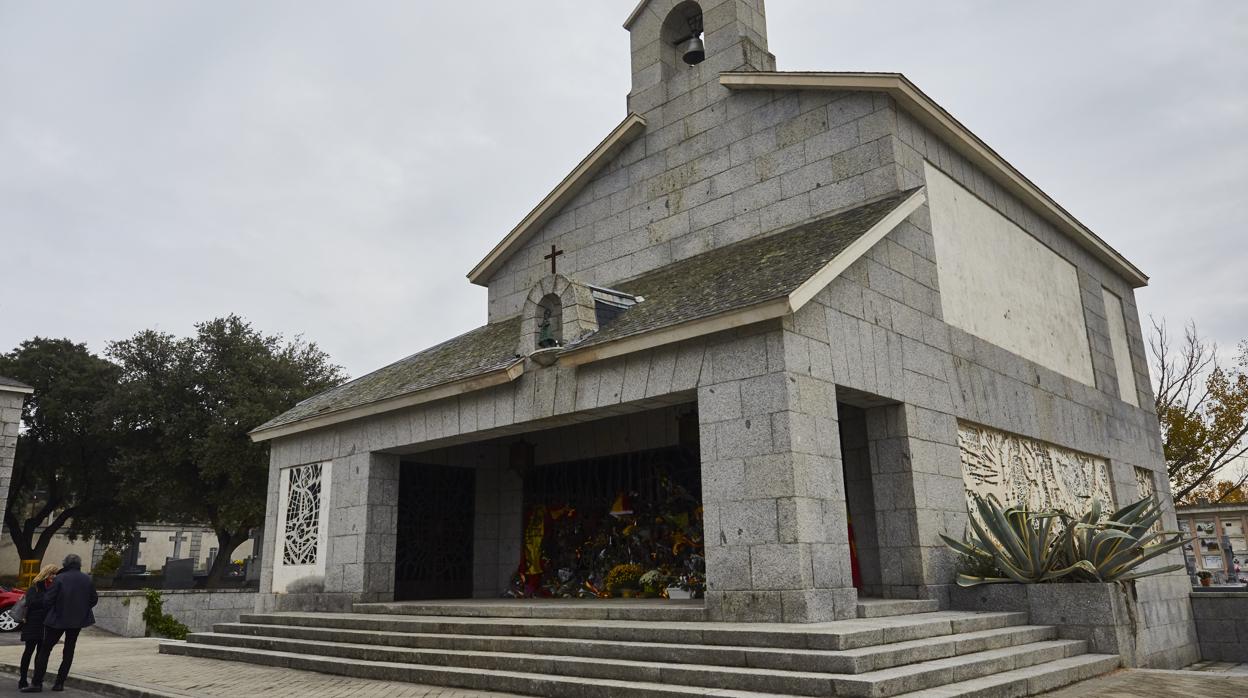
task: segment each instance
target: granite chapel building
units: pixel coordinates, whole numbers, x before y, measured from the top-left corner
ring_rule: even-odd
[[[948,608],[956,562],[937,536],[964,532],[968,491],[997,493],[1003,500],[1079,508],[1093,497],[1120,505],[1155,492],[1172,512],[1134,293],[1148,277],[899,73],[777,72],[761,0],[644,0],[628,19],[633,80],[623,121],[467,273],[470,282],[488,288],[488,324],[321,394],[256,428],[252,438],[272,444],[260,610],[349,610],[353,603],[455,598],[600,597],[617,562],[661,568],[671,584],[705,592],[701,610],[709,621],[812,623],[855,617],[860,598],[917,599]],[[1194,647],[1186,577],[1178,572],[1139,585],[1153,644],[1139,649],[1153,664],[1181,664]]]

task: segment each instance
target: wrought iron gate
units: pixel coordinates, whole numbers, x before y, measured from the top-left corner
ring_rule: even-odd
[[[473,571],[473,541],[475,486],[475,471],[470,468],[405,463],[401,468],[399,488],[395,591],[395,600],[466,598],[472,595]]]

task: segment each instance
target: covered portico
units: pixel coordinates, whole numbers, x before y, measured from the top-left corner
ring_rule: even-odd
[[[811,348],[828,342],[819,294],[831,279],[921,204],[922,192],[907,192],[788,232],[712,251],[645,275],[614,290],[552,274],[535,285],[522,316],[488,325],[300,404],[255,432],[255,438],[273,440],[268,530],[279,536],[265,565],[262,590],[268,608],[347,608],[354,602],[437,596],[488,597],[509,593],[579,593],[600,583],[600,574],[569,587],[516,589],[513,579],[526,556],[534,574],[543,551],[525,549],[533,507],[551,505],[566,493],[535,495],[531,484],[542,470],[584,478],[599,490],[586,508],[601,515],[608,497],[633,493],[627,485],[594,481],[612,467],[606,458],[657,452],[669,471],[673,455],[683,451],[697,468],[683,488],[696,493],[702,525],[698,544],[705,561],[706,613],[713,620],[811,622],[853,617],[857,608],[838,417],[838,381],[829,358],[814,355]],[[888,596],[927,597],[938,583],[920,540],[882,545],[879,538],[859,543],[905,577],[870,589]],[[881,490],[899,505],[871,508],[876,535],[917,531],[914,482],[893,477]],[[893,419],[894,443],[904,449],[908,432]],[[576,566],[555,561],[548,573],[559,574]],[[907,470],[910,461],[903,457],[884,468]]]

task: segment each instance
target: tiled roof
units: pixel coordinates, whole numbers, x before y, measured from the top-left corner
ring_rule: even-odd
[[[771,236],[749,239],[677,262],[615,287],[629,294],[644,297],[644,301],[630,308],[607,326],[571,348],[594,346],[635,335],[744,308],[789,295],[908,198],[914,192],[908,191],[833,216],[815,221]]]
[[[516,355],[520,318],[514,318],[480,327],[441,344],[409,356],[395,363],[310,398],[258,428],[267,429],[342,410],[361,406],[509,367],[519,361]]]
[[[913,194],[912,190],[773,235],[750,239],[671,264],[616,287],[621,292],[644,297],[644,301],[626,309],[601,329],[568,349],[589,347],[744,308],[789,295]],[[518,361],[520,318],[514,318],[482,327],[308,399],[256,429],[268,429],[409,394],[510,367]]]

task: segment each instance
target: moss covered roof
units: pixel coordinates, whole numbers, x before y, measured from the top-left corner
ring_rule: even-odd
[[[769,236],[749,239],[674,263],[617,286],[620,291],[645,298],[598,331],[570,348],[593,346],[740,309],[789,295],[914,193],[909,191]],[[402,396],[509,367],[521,360],[516,354],[519,342],[520,318],[516,317],[479,328],[313,397],[257,428],[262,430]]]
[[[369,404],[506,368],[520,360],[516,355],[519,332],[519,317],[483,326],[305,400],[286,412],[260,426],[258,430],[276,427],[329,413]]]
[[[577,344],[575,348],[592,346],[748,307],[789,295],[908,198],[914,191],[908,191],[773,235],[749,239],[677,262],[617,286],[618,290],[646,299],[625,312],[606,327]]]

